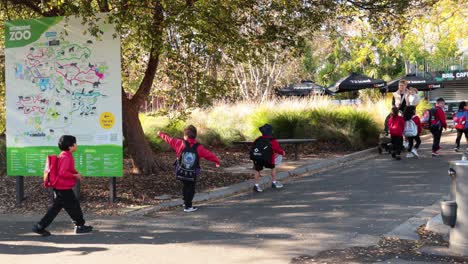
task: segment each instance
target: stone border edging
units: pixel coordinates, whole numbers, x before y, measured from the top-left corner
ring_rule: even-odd
[[[365,150],[345,155],[337,158],[324,160],[316,163],[299,167],[290,171],[281,172],[277,174],[277,178],[281,180],[313,171],[325,169],[329,167],[335,166],[348,161],[357,160],[373,153],[373,152],[377,153],[377,148],[373,147]],[[239,193],[246,192],[252,189],[254,184],[254,179],[228,186],[217,188],[207,192],[196,194],[193,202],[200,202],[228,197]],[[147,214],[159,211],[162,209],[183,205],[183,200],[179,198],[177,199],[173,199],[155,206],[150,206],[143,208],[132,210],[126,213],[127,216],[143,216]],[[261,180],[260,184],[263,186],[267,186],[271,181],[271,176],[264,176]]]

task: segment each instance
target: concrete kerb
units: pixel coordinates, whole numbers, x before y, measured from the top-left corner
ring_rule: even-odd
[[[377,147],[368,149],[328,160],[324,160],[313,164],[302,166],[292,170],[278,173],[277,176],[278,180],[284,180],[293,176],[298,176],[304,174],[333,168],[344,163],[365,158],[374,153],[377,153]],[[253,180],[247,181],[232,185],[215,189],[207,192],[196,194],[193,202],[200,202],[228,197],[240,193],[251,191],[254,184]],[[183,201],[179,198],[177,199],[173,199],[155,206],[149,206],[132,210],[125,209],[127,216],[143,216],[147,214],[156,212],[166,208],[174,207],[183,205]],[[271,181],[271,176],[264,176],[260,183],[263,187],[268,188]]]

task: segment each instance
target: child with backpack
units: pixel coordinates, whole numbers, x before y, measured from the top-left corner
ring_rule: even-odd
[[[282,188],[283,186],[280,182],[276,180],[276,170],[275,166],[276,162],[277,161],[281,160],[275,157],[278,155],[284,156],[286,152],[282,149],[277,140],[272,137],[273,133],[273,129],[271,125],[266,124],[259,128],[259,129],[263,136],[257,138],[254,142],[252,147],[250,151],[250,157],[253,162],[255,171],[255,184],[253,188],[255,192],[262,192],[263,190],[259,184],[260,183],[261,171],[265,168],[270,168],[272,172],[272,188]]]
[[[53,189],[54,197],[52,206],[48,210],[46,214],[38,223],[33,226],[32,231],[42,236],[48,236],[52,234],[46,229],[52,222],[61,210],[63,208],[69,215],[75,225],[75,233],[87,233],[92,231],[94,227],[85,225],[85,222],[80,204],[72,189],[76,183],[77,180],[81,180],[82,176],[76,171],[74,160],[72,153],[77,150],[76,137],[69,135],[64,135],[59,138],[58,147],[62,151],[58,157],[56,166],[56,179],[53,179],[53,183],[51,186]]]
[[[447,129],[446,117],[444,109],[445,104],[445,100],[443,98],[439,98],[436,100],[436,104],[432,113],[434,113],[433,118],[431,118],[430,125],[430,130],[433,136],[432,155],[434,157],[440,156],[439,155],[438,151],[440,150],[440,140],[442,135],[442,131],[443,129]]]
[[[459,151],[461,138],[464,133],[467,144],[468,142],[468,107],[466,102],[462,101],[459,105],[458,111],[454,114],[453,119],[454,123],[454,127],[457,131],[456,143],[456,147],[454,149],[455,151]]]
[[[216,167],[220,167],[220,161],[213,153],[209,151],[202,145],[196,142],[197,130],[193,125],[189,125],[184,130],[184,139],[173,138],[162,132],[158,132],[158,135],[176,151],[177,159],[174,164],[177,179],[181,181],[183,185],[183,190],[184,212],[193,212],[197,210],[197,207],[193,207],[192,203],[195,193],[195,189],[196,181],[201,169],[199,163],[200,157],[215,163]]]
[[[422,126],[420,118],[416,114],[416,107],[412,105],[406,107],[403,116],[405,123],[404,135],[408,141],[408,150],[409,152],[406,157],[408,158],[419,157],[417,150],[421,143],[420,135],[422,131]],[[413,148],[413,143],[414,139],[416,142],[416,144]]]
[[[401,155],[401,151],[403,148],[403,135],[405,123],[404,119],[399,114],[399,108],[397,107],[393,107],[392,110],[392,116],[389,118],[388,123],[389,130],[391,138],[392,148],[393,146],[392,154],[392,158],[394,158],[397,160],[401,160],[400,153]]]

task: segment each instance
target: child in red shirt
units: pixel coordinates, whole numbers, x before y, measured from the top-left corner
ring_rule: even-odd
[[[77,180],[81,180],[82,176],[76,171],[74,160],[72,153],[77,150],[76,137],[69,135],[64,135],[59,139],[58,146],[62,151],[58,158],[58,165],[57,182],[53,185],[54,198],[52,206],[48,210],[46,214],[38,223],[34,225],[32,231],[43,236],[48,236],[52,234],[44,228],[49,226],[61,210],[63,208],[71,217],[75,225],[75,233],[84,233],[91,232],[93,228],[92,226],[86,226],[81,207],[79,202],[72,189],[76,183]]]
[[[213,162],[216,164],[216,167],[220,167],[220,162],[218,158],[212,153],[196,142],[197,130],[193,125],[190,125],[184,129],[184,139],[173,138],[166,134],[162,132],[158,132],[158,135],[175,150],[178,159],[186,152],[190,154],[188,151],[189,148],[194,149],[198,157],[195,157],[194,163],[195,167],[195,177],[192,179],[186,178],[186,179],[177,177],[182,181],[183,185],[184,212],[192,212],[197,210],[199,208],[191,206],[195,193],[196,175],[197,177],[200,171],[199,161],[200,157]]]
[[[271,125],[267,124],[259,128],[259,129],[262,134],[262,136],[258,138],[254,141],[254,147],[256,141],[260,139],[267,139],[271,144],[271,157],[269,163],[261,160],[257,160],[253,159],[254,166],[255,172],[255,180],[254,191],[259,192],[263,191],[259,184],[261,175],[260,172],[264,167],[272,169],[272,188],[281,188],[284,186],[280,182],[276,180],[276,176],[275,159],[277,155],[285,156],[285,151],[281,148],[277,140],[272,137],[273,129]]]
[[[397,107],[393,107],[392,110],[392,115],[388,121],[389,133],[390,131],[392,147],[393,147],[392,153],[392,157],[396,159],[397,160],[401,160],[400,153],[401,155],[401,151],[403,148],[403,134],[405,121],[404,120],[399,114],[399,110]]]

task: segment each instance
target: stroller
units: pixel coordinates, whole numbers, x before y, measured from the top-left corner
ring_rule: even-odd
[[[387,133],[389,132],[382,131],[384,132],[380,133],[378,145],[378,150],[379,154],[383,154],[385,152],[389,154],[391,153],[392,149],[392,145],[390,135]]]
[[[391,115],[388,115],[386,119],[385,120],[384,130],[380,134],[379,136],[378,149],[379,154],[381,154],[385,152],[389,154],[392,152],[392,147],[391,138],[389,134],[388,121]]]

